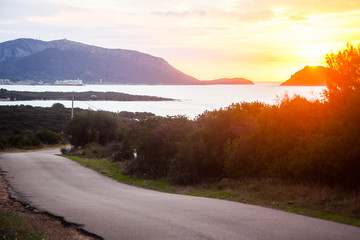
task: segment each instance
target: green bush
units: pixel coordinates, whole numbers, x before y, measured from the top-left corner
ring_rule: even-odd
[[[121,128],[120,118],[114,113],[99,111],[95,112],[91,111],[87,111],[86,113],[80,114],[74,118],[66,128],[66,132],[70,139],[70,143],[75,146],[80,146],[82,147],[89,143],[93,142],[101,144],[105,144],[117,140],[121,134]]]
[[[35,133],[35,137],[42,143],[47,144],[55,144],[59,143],[61,139],[59,135],[49,130],[40,130]]]
[[[239,138],[227,143],[225,147],[225,164],[224,168],[226,173],[228,177],[236,179],[242,178],[253,177],[257,174],[261,166],[257,166],[256,155],[256,150],[254,142],[252,142],[250,138],[242,137]]]
[[[71,152],[65,147],[61,147],[61,149],[60,150],[62,155],[67,155]]]
[[[30,138],[29,137],[18,134],[14,134],[16,135],[11,135],[7,140],[8,146],[18,148],[23,148],[27,147],[32,146],[32,142]]]
[[[123,152],[128,153],[132,153],[135,148],[137,151],[138,157],[130,162],[126,167],[126,172],[130,174],[135,174],[141,176],[146,176],[152,178],[163,178],[167,176],[171,161],[177,152],[177,143],[185,140],[187,135],[191,129],[190,121],[186,118],[181,116],[169,117],[165,118],[161,117],[148,119],[139,123],[140,126],[135,126],[129,130],[124,139],[125,144],[129,148]]]

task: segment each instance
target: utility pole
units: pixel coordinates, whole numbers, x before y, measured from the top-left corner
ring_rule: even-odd
[[[73,119],[74,109],[74,92],[73,90],[72,100],[72,104],[71,117],[71,121]]]

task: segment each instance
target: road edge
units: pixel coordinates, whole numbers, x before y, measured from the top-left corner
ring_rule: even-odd
[[[28,211],[28,213],[32,214],[36,214],[40,213],[45,215],[51,219],[60,222],[63,227],[77,230],[80,234],[84,235],[84,236],[92,238],[96,240],[104,240],[104,238],[95,234],[90,232],[83,229],[84,225],[71,222],[65,220],[64,217],[55,215],[44,210],[40,210],[32,206],[25,201],[14,191],[9,182],[6,176],[7,171],[3,171],[0,167],[0,177],[4,185],[5,191],[10,201],[14,203],[19,203],[24,209],[24,211]]]

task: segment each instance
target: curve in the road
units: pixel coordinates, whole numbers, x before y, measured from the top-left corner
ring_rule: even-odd
[[[109,239],[231,239],[274,239],[278,240],[285,239],[327,240],[338,239],[360,239],[360,228],[303,216],[267,208],[221,200],[171,194],[153,191],[126,185],[103,176],[68,159],[56,155],[59,150],[48,150],[35,152],[15,153],[5,153],[0,155],[0,167],[2,171],[6,171],[6,179],[13,190],[24,201],[36,208],[64,218],[66,221],[83,225],[84,230]]]

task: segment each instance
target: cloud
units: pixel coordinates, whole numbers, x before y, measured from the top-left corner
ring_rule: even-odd
[[[253,22],[265,21],[269,20],[273,17],[275,16],[274,12],[270,10],[263,10],[259,11],[254,11],[246,12],[240,15],[238,19],[238,20],[242,21]]]
[[[155,15],[163,17],[180,17],[197,16],[203,16],[207,15],[207,12],[202,10],[198,10],[200,11],[184,11],[180,12],[172,11],[154,11],[150,13],[153,15]]]
[[[290,0],[292,1],[284,0],[262,0],[261,3],[263,7],[271,8],[274,7],[286,7],[292,12],[296,11],[305,12],[309,14],[314,14],[335,13],[339,13],[355,11],[360,9],[360,1],[356,0],[351,0],[347,1],[341,0],[316,0],[318,1],[310,0]]]
[[[159,11],[154,11],[152,12],[151,13],[151,14],[159,16],[170,17],[185,17],[189,15],[189,12],[188,11],[180,12],[169,11],[165,12]]]
[[[44,1],[42,2],[38,0],[30,0],[26,1],[18,0],[13,0],[9,1],[0,1],[0,18],[9,20],[24,19],[30,16],[48,16],[56,14],[62,11],[70,9],[74,9],[75,8],[60,3],[56,3]]]
[[[290,21],[304,21],[309,20],[309,19],[303,16],[299,15],[291,15],[289,18]]]

